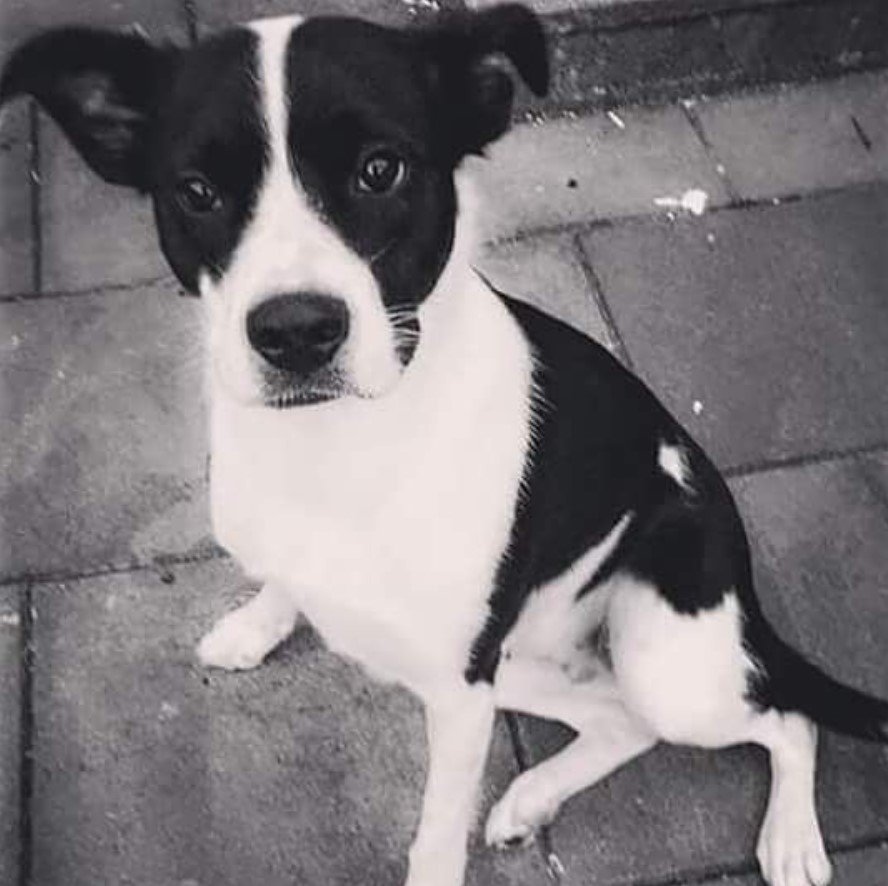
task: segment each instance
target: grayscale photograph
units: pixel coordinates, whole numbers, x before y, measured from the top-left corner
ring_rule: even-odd
[[[0,886],[888,886],[888,1],[863,0],[0,0]]]

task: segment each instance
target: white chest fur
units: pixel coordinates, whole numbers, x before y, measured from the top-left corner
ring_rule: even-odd
[[[509,535],[528,442],[532,362],[527,342],[506,308],[480,281],[468,276],[459,288],[434,294],[421,311],[422,342],[407,372],[392,392],[376,400],[347,399],[319,406],[278,411],[239,406],[220,391],[212,391],[212,513],[217,537],[255,578],[280,581],[296,593],[301,608],[333,648],[361,661],[368,669],[421,690],[425,681],[464,667],[470,643],[484,621],[493,576]]]

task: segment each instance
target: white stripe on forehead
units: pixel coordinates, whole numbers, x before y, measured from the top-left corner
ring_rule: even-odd
[[[263,99],[270,158],[287,158],[287,123],[289,112],[286,88],[286,72],[287,50],[292,32],[305,20],[302,16],[293,15],[257,20],[249,23],[248,28],[258,36],[257,63],[261,94]]]

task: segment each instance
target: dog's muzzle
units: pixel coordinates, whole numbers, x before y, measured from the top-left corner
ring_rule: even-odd
[[[333,359],[348,334],[349,316],[345,303],[337,298],[312,292],[299,292],[278,295],[264,301],[251,310],[246,317],[247,336],[251,346],[268,364],[279,370],[301,376],[307,376],[328,365]]]

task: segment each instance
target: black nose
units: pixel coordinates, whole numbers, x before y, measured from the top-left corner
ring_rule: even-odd
[[[310,292],[276,295],[253,308],[247,315],[247,335],[252,347],[272,365],[280,369],[303,374],[312,372],[330,361],[348,333],[348,313],[344,302],[337,298]]]

